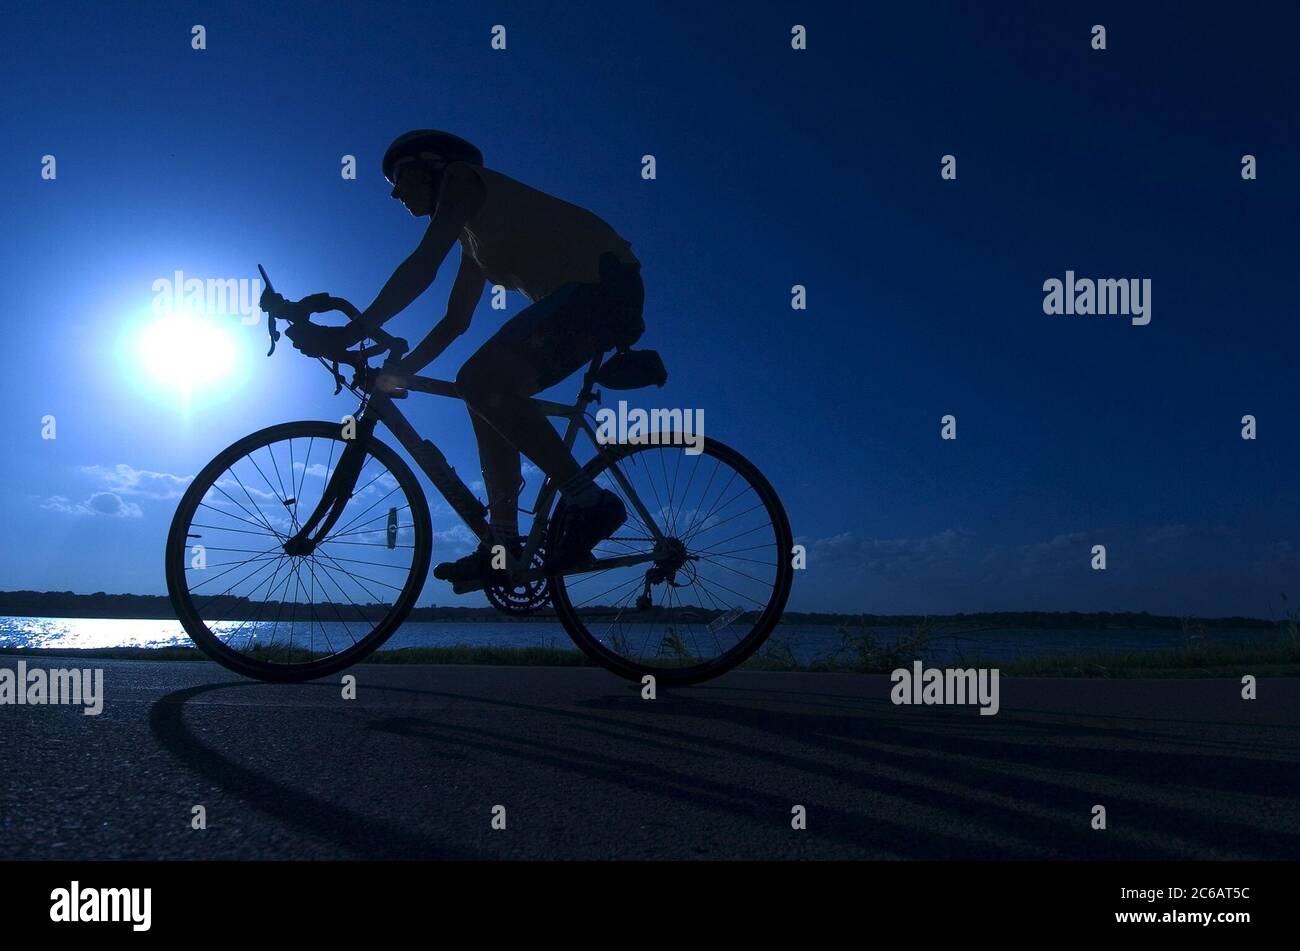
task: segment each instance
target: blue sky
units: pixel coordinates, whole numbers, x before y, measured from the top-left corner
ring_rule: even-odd
[[[253,429],[292,418],[338,418],[352,408],[316,365],[286,348],[265,359],[265,327],[230,324],[234,370],[185,404],[132,355],[159,277],[255,278],[258,261],[292,297],[323,289],[366,305],[423,232],[393,200],[377,166],[388,140],[411,126],[447,128],[478,144],[488,165],[601,215],[634,245],[647,285],[645,344],[661,350],[672,378],[644,404],[705,409],[707,433],[744,451],[774,482],[810,555],[790,607],[844,611],[1113,610],[1268,616],[1300,593],[1297,501],[1297,222],[1300,218],[1299,76],[1290,46],[1298,20],[1276,5],[964,4],[930,2],[887,6],[797,3],[594,5],[528,3],[328,6],[58,4],[9,14],[0,174],[7,365],[0,588],[163,593],[162,544],[180,486],[221,448]],[[1150,278],[1153,320],[1044,315],[1042,283],[1069,270],[1091,278]],[[431,398],[403,406],[468,479],[479,469],[463,406]],[[443,313],[458,250],[430,290],[389,326],[414,342]],[[446,379],[525,299],[512,293],[506,316],[482,303],[471,329],[431,370]],[[450,517],[437,512],[438,558],[461,553]],[[809,50],[789,49],[792,23],[808,26]],[[1258,156],[1259,180],[1241,181],[1241,154]],[[957,181],[939,180],[941,155],[957,156]],[[1108,546],[1107,571],[1088,568],[1093,544]],[[790,310],[791,285],[808,287],[808,310]],[[422,603],[456,600],[431,578]],[[507,26],[508,50],[488,48],[494,23]],[[190,50],[192,24],[206,25],[208,50]],[[1089,48],[1092,24],[1107,26],[1107,50]],[[1259,439],[1240,439],[1242,415],[1258,418]],[[938,438],[943,415],[957,416],[958,439]],[[358,157],[358,179],[339,177],[342,155]],[[41,180],[42,155],[57,157],[58,180]],[[644,153],[657,156],[658,180],[640,178]],[[45,415],[57,418],[57,439],[40,438]]]

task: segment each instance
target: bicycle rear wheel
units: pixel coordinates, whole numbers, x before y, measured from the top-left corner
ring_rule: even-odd
[[[711,679],[735,667],[756,651],[780,619],[793,584],[792,537],[786,513],[776,493],[756,467],[737,452],[709,437],[698,454],[687,454],[680,440],[662,436],[659,443],[605,447],[667,542],[656,559],[636,565],[605,568],[550,578],[552,601],[559,618],[574,641],[591,658],[617,674],[636,681],[651,673],[658,683],[682,685]],[[628,520],[613,537],[597,545],[592,554],[600,560],[655,552],[657,541],[603,455],[595,457],[583,470],[598,486],[618,494],[628,511]],[[562,519],[562,502],[550,521],[548,547],[553,551]]]
[[[411,470],[391,448],[373,438],[367,443],[357,479],[339,518],[308,554],[290,555],[284,545],[319,503],[345,449],[355,444],[342,438],[339,423],[295,421],[255,432],[224,450],[198,474],[181,499],[170,528],[165,555],[167,587],[177,616],[192,639],[208,656],[237,673],[273,682],[300,681],[328,675],[359,661],[381,645],[407,617],[425,582],[431,554],[431,524],[425,495]]]

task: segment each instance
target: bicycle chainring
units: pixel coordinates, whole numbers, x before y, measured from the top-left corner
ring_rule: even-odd
[[[489,601],[497,610],[512,616],[528,616],[545,607],[550,603],[550,592],[548,579],[544,576],[536,580],[504,585],[490,585],[484,588],[484,592]],[[540,570],[544,564],[544,549],[539,548],[532,558],[531,567]]]

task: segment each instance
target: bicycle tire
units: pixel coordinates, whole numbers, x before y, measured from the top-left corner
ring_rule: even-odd
[[[432,528],[426,497],[411,468],[388,446],[372,436],[365,451],[387,469],[405,495],[411,511],[413,534],[412,564],[400,594],[373,630],[344,650],[301,663],[271,663],[233,649],[212,631],[197,609],[185,574],[189,550],[189,529],[200,503],[216,482],[231,466],[257,449],[290,439],[329,439],[342,441],[339,424],[325,421],[297,421],[268,427],[242,438],[221,452],[199,472],[180,500],[169,530],[165,555],[165,573],[171,603],[179,621],[195,644],[211,659],[237,673],[267,682],[299,682],[329,675],[361,661],[384,643],[408,616],[426,581],[432,550]]]
[[[570,580],[583,575],[558,575],[550,577],[551,597],[557,615],[572,640],[589,658],[617,675],[637,682],[650,673],[659,685],[682,686],[703,682],[730,671],[750,657],[769,636],[782,615],[793,584],[792,537],[787,515],[776,492],[759,470],[740,453],[710,437],[703,444],[703,452],[723,461],[750,484],[771,518],[776,554],[776,579],[771,596],[749,631],[735,646],[718,656],[699,664],[679,667],[667,667],[641,664],[612,650],[590,631],[573,605],[569,592]],[[662,443],[611,446],[607,448],[618,463],[634,454],[662,448]],[[610,467],[604,456],[598,455],[584,466],[582,471],[594,482]],[[548,548],[555,550],[564,506],[561,500],[548,525]]]

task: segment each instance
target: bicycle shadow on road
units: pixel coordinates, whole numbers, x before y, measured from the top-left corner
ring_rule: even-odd
[[[1184,859],[1190,857],[1292,857],[1300,850],[1300,836],[1251,821],[1248,810],[1231,819],[1159,796],[1164,787],[1183,787],[1183,792],[1289,796],[1294,763],[1193,749],[1175,751],[1169,736],[1105,723],[1106,718],[1005,712],[995,722],[972,709],[930,708],[902,713],[887,702],[853,698],[842,714],[789,709],[789,700],[777,712],[708,696],[709,687],[663,694],[651,709],[641,700],[621,695],[577,702],[568,710],[470,694],[383,686],[374,689],[480,703],[543,717],[598,741],[581,749],[429,716],[392,718],[374,726],[444,747],[453,741],[467,748],[698,807],[728,817],[747,816],[766,824],[788,814],[792,799],[775,783],[761,789],[765,772],[788,776],[792,771],[852,788],[852,795],[805,805],[817,816],[816,834],[875,854],[896,855],[922,859],[989,857],[995,858]],[[732,782],[680,764],[721,760],[733,764],[730,772],[759,782]],[[1103,834],[1090,828],[1090,808],[1099,801],[1124,824]],[[915,819],[895,807],[887,812],[852,808],[872,797],[899,799],[913,806]],[[982,836],[946,832],[980,828]],[[1187,748],[1204,739],[1179,741]]]
[[[620,789],[656,803],[646,821],[703,813],[702,824],[735,829],[736,820],[764,833],[787,821],[792,802],[804,804],[816,819],[799,839],[798,851],[815,856],[821,851],[919,859],[1068,857],[1083,858],[1291,857],[1300,852],[1300,836],[1252,820],[1248,810],[1224,817],[1186,803],[1187,792],[1287,796],[1294,763],[1194,748],[1207,738],[1177,739],[1115,723],[1106,718],[1005,710],[996,718],[981,718],[974,709],[892,707],[885,699],[846,696],[836,713],[822,696],[814,709],[793,696],[740,698],[714,686],[664,692],[650,705],[631,690],[558,706],[509,700],[493,694],[370,684],[366,694],[388,698],[380,709],[353,708],[357,730],[416,741],[426,747],[416,762],[468,761],[513,781],[525,776],[549,808],[546,785],[614,793]],[[267,685],[236,682],[185,688],[162,697],[150,710],[150,727],[162,746],[202,778],[275,819],[360,856],[380,858],[491,858],[469,846],[451,845],[406,824],[328,802],[295,782],[271,777],[241,763],[188,728],[183,718],[186,703],[223,688],[276,689]],[[426,708],[392,709],[403,695],[452,703],[470,716],[455,719]],[[1088,810],[1100,801],[1121,824],[1105,834],[1090,830]],[[581,813],[582,802],[555,801],[556,812]],[[1167,786],[1181,790],[1185,801],[1173,804],[1162,793]],[[265,711],[250,705],[247,715],[265,718]],[[478,716],[475,707],[504,714]],[[302,685],[337,691],[333,684]]]
[[[148,720],[151,732],[161,746],[197,776],[278,821],[365,858],[384,859],[441,859],[470,860],[490,857],[472,849],[436,841],[410,827],[371,816],[329,802],[307,790],[266,776],[240,763],[197,737],[184,722],[183,713],[188,702],[220,690],[266,690],[269,685],[239,681],[203,685],[176,690],[158,699],[149,709]],[[257,707],[248,707],[251,714],[265,716]],[[320,686],[334,689],[332,685],[304,684],[305,688]]]

